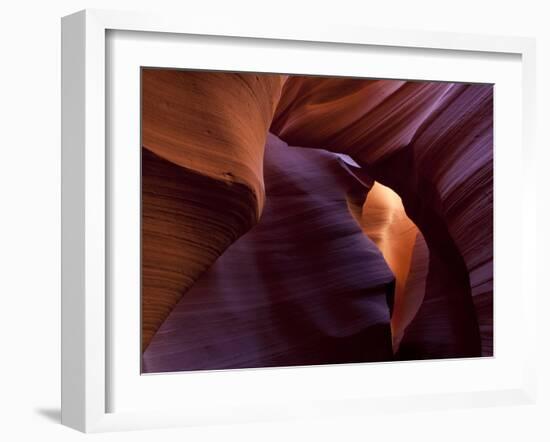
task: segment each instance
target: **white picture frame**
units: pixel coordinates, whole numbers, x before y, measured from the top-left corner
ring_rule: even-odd
[[[528,190],[534,186],[534,161],[535,41],[528,38],[383,30],[313,25],[294,28],[290,25],[243,22],[215,22],[206,18],[153,16],[148,14],[92,10],[86,10],[63,18],[62,25],[62,424],[86,432],[177,426],[214,422],[243,422],[251,420],[324,415],[369,413],[374,410],[395,411],[399,410],[497,405],[514,403],[532,403],[536,395],[534,339],[525,343],[525,352],[521,357],[522,374],[503,388],[482,389],[478,387],[458,393],[438,392],[370,397],[338,398],[328,397],[269,406],[240,403],[236,398],[231,414],[224,415],[202,409],[191,415],[184,410],[110,411],[108,401],[110,389],[109,368],[112,363],[107,329],[110,319],[108,296],[108,243],[111,239],[106,224],[110,202],[107,183],[107,133],[106,34],[112,31],[135,31],[177,35],[192,35],[249,38],[291,42],[331,43],[376,46],[380,48],[418,48],[486,54],[513,54],[521,58],[521,88],[522,120],[516,122],[521,131],[521,158],[523,162],[521,200],[521,258],[522,265],[521,296],[524,313],[520,322],[526,337],[535,337],[535,324],[525,319],[536,314],[535,266],[526,264],[526,255],[535,256],[535,195]],[[210,379],[220,373],[209,373]]]

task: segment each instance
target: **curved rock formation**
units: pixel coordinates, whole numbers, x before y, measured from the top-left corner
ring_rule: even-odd
[[[143,358],[143,371],[150,372],[207,369],[375,361],[392,359],[389,301],[393,295],[394,277],[374,244],[365,236],[347,209],[347,195],[362,195],[364,199],[367,189],[351,174],[339,156],[320,150],[290,147],[272,135],[266,146],[264,169],[266,203],[261,220],[253,229],[234,243],[195,284],[179,302],[154,337]]]
[[[395,296],[392,318],[392,333],[394,351],[398,348],[405,329],[415,316],[424,296],[424,289],[414,290],[415,285],[409,277],[412,267],[413,252],[419,241],[423,241],[423,237],[414,223],[407,216],[400,197],[389,188],[378,183],[374,183],[362,207],[360,223],[365,234],[374,241],[383,254],[396,279]],[[416,257],[415,265],[421,265],[428,260],[428,256]],[[421,278],[417,278],[421,282],[425,281],[426,273]]]
[[[492,254],[492,184],[492,85],[431,82],[153,70],[143,70],[143,338],[145,371],[302,364],[367,360],[416,359],[492,355]],[[268,129],[294,148],[270,136],[264,158]],[[390,312],[394,352],[387,332]],[[336,303],[333,293],[342,294]]]
[[[175,165],[146,149],[142,150],[142,346],[146,347],[157,330],[181,297],[224,251],[230,245],[241,235],[257,222],[255,208],[257,201],[256,196],[250,188],[242,184],[228,184]]]
[[[437,325],[438,340],[427,332],[417,334],[418,342],[407,341],[409,349],[400,353],[404,357],[453,357],[482,355],[479,324],[483,324],[484,355],[491,355],[492,347],[492,185],[492,86],[429,82],[397,82],[389,80],[325,79],[321,81],[313,77],[291,77],[285,85],[281,101],[271,129],[288,142],[348,154],[376,180],[393,189],[402,199],[407,214],[422,232],[430,252],[430,267],[425,288],[440,300],[430,312],[420,311],[410,327],[421,327],[424,320]],[[364,102],[364,108],[359,104],[358,95]]]
[[[260,215],[264,200],[263,177],[263,151],[267,134],[284,80],[281,76],[184,71],[165,69],[142,69],[142,143],[145,154],[152,153],[157,157],[147,156],[143,162],[142,293],[142,347],[146,348],[151,338],[184,293],[227,247],[255,224]]]
[[[469,286],[476,314],[481,356],[491,356],[493,351],[493,313],[492,309],[493,293],[493,137],[493,94],[491,85],[455,85],[455,90],[444,107],[440,107],[424,125],[410,145],[415,154],[416,163],[436,195],[437,215],[442,219],[454,246],[457,263],[452,266],[444,253],[439,264],[432,269],[432,259],[430,259],[430,272],[434,277],[428,276],[426,299],[408,332],[412,336],[416,327],[420,327],[422,335],[427,336],[425,323],[435,324],[439,321],[450,321],[447,317],[452,315],[453,304],[449,302],[449,288],[455,286],[445,276],[450,269],[457,268],[463,263],[467,277],[462,284]],[[439,294],[428,297],[431,281],[439,279],[436,285]],[[436,303],[446,303],[448,311],[442,315],[442,309],[435,309]],[[461,323],[457,323],[455,333],[462,333]],[[464,356],[458,352],[448,354],[453,357]],[[445,334],[440,326],[438,330],[443,339]],[[436,250],[437,245],[431,245],[430,253]],[[425,357],[431,357],[431,353],[427,352]],[[437,343],[440,348],[445,344]]]

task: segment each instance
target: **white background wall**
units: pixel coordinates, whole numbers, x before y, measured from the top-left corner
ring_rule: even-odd
[[[268,1],[222,0],[181,1],[151,0],[73,0],[41,1],[22,0],[5,3],[0,8],[0,123],[0,439],[7,441],[30,440],[82,440],[85,436],[59,425],[60,287],[60,17],[86,7],[131,10],[166,10],[175,14],[213,14],[227,16],[244,15],[251,20],[268,21],[286,20],[323,23],[347,23],[364,26],[535,36],[538,40],[538,87],[539,201],[548,201],[549,173],[545,165],[549,159],[546,127],[550,122],[549,102],[550,62],[550,12],[544,8],[546,1],[419,0],[363,1],[341,0],[331,2],[287,0]],[[550,417],[550,328],[546,323],[550,292],[544,277],[548,235],[543,227],[549,224],[548,207],[539,209],[538,287],[539,295],[540,400],[537,406],[509,407],[369,416],[362,419],[338,419],[321,422],[294,422],[94,435],[93,440],[144,441],[159,438],[166,440],[369,440],[523,440],[527,441],[550,440],[547,422]],[[510,232],[510,241],[514,241],[514,232]]]

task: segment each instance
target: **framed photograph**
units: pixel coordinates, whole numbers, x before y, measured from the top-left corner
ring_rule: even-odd
[[[429,409],[531,403],[535,396],[535,279],[526,255],[535,248],[533,184],[535,68],[533,39],[310,25],[300,28],[128,13],[88,10],[62,18],[62,423],[85,432]]]

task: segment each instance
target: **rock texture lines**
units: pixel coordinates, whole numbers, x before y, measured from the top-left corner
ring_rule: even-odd
[[[493,96],[492,85],[208,72],[144,69],[142,78],[142,371],[153,372],[457,357],[491,356],[493,351]]]

